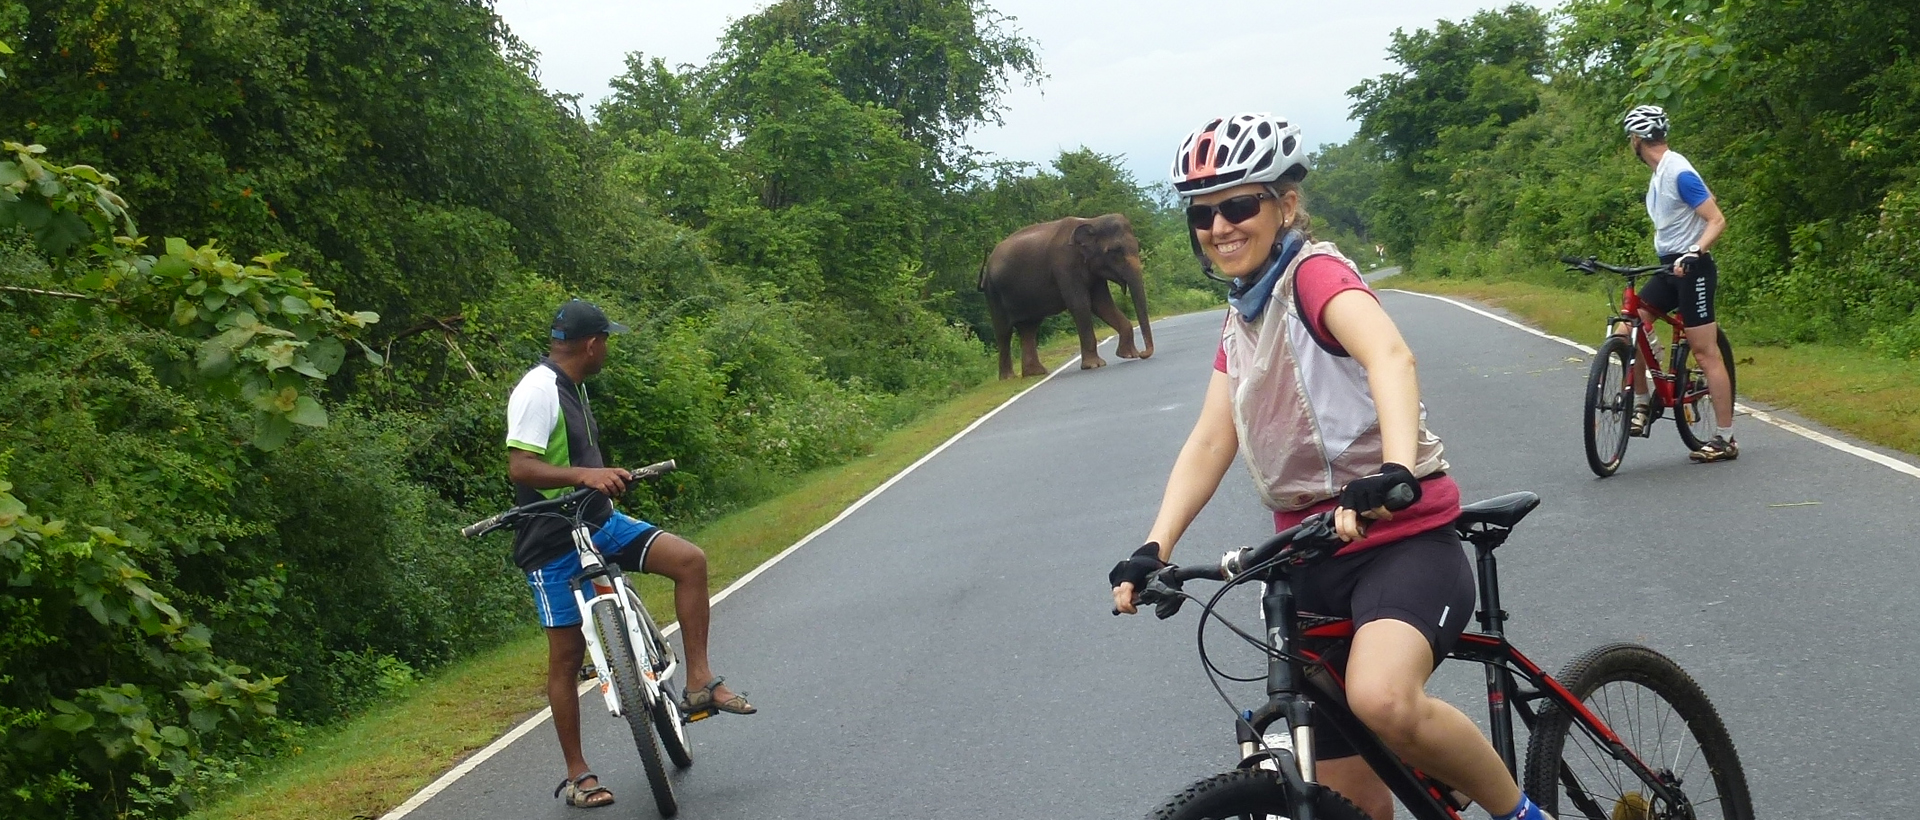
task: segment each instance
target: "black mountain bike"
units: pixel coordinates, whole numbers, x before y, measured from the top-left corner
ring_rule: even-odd
[[[1744,773],[1723,722],[1701,688],[1670,659],[1645,646],[1618,642],[1589,650],[1550,677],[1505,638],[1494,552],[1541,499],[1522,491],[1466,506],[1455,526],[1477,552],[1480,631],[1464,633],[1448,657],[1484,664],[1493,746],[1538,804],[1556,817],[1592,820],[1751,820],[1753,813]],[[1166,567],[1152,576],[1136,600],[1155,606],[1158,618],[1170,618],[1190,596],[1181,587],[1187,580],[1206,579],[1226,582],[1204,605],[1199,631],[1202,660],[1217,691],[1222,674],[1207,657],[1204,639],[1208,619],[1216,620],[1268,656],[1267,701],[1255,710],[1234,713],[1240,765],[1235,770],[1194,783],[1149,815],[1156,820],[1286,817],[1295,820],[1366,820],[1360,810],[1338,794],[1315,783],[1314,733],[1332,730],[1353,745],[1417,820],[1455,820],[1467,802],[1452,789],[1400,760],[1348,710],[1337,675],[1321,660],[1327,643],[1352,638],[1352,622],[1297,611],[1294,571],[1334,554],[1340,544],[1328,516],[1315,516],[1256,547],[1228,551],[1215,566]],[[1262,583],[1263,634],[1251,634],[1222,618],[1215,608],[1228,590],[1248,582]],[[1530,733],[1523,773],[1516,764],[1513,717],[1516,713]]]

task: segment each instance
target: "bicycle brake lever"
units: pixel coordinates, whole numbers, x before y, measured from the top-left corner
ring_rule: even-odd
[[[1330,517],[1321,516],[1304,523],[1292,541],[1295,557],[1292,563],[1299,565],[1305,565],[1316,561],[1325,555],[1338,550],[1344,543],[1340,538]],[[1362,517],[1362,533],[1364,537],[1366,523],[1370,520]]]
[[[1174,576],[1175,566],[1170,565],[1157,573],[1148,582],[1147,593],[1142,596],[1143,600],[1153,600],[1155,604],[1155,614],[1158,619],[1167,620],[1177,613],[1184,603],[1185,596],[1181,588],[1181,583]]]

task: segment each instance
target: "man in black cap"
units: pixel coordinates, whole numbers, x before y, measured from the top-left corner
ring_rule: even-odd
[[[598,490],[605,496],[588,503],[587,519],[595,529],[594,543],[607,558],[629,572],[644,571],[666,576],[675,584],[675,603],[684,642],[688,689],[683,708],[689,713],[715,710],[744,715],[757,711],[742,697],[729,690],[708,666],[707,645],[709,622],[708,567],[705,554],[691,542],[614,510],[608,498],[622,496],[631,478],[627,470],[605,466],[597,430],[583,382],[604,367],[609,335],[628,332],[591,303],[574,298],[561,307],[553,320],[549,355],[523,377],[510,396],[508,411],[508,469],[518,505],[554,497],[584,486]],[[585,652],[582,617],[569,585],[581,570],[566,522],[536,518],[517,527],[512,558],[527,574],[549,644],[548,696],[568,772],[556,793],[575,806],[592,807],[613,803],[613,796],[590,771],[581,752],[576,684]]]

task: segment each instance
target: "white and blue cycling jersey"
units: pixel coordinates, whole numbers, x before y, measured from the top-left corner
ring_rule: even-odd
[[[1708,221],[1694,210],[1713,196],[1689,161],[1676,151],[1668,149],[1654,170],[1645,199],[1646,208],[1655,228],[1654,242],[1656,254],[1662,256],[1681,253],[1698,242],[1705,230]]]

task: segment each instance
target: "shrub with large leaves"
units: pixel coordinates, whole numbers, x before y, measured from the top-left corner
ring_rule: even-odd
[[[197,756],[210,741],[245,730],[274,715],[278,679],[257,675],[214,654],[209,628],[186,619],[131,556],[128,542],[111,528],[79,525],[31,514],[8,481],[0,479],[0,575],[9,587],[0,602],[7,627],[0,634],[0,750],[0,816],[77,816],[69,802],[81,793],[106,788],[111,780],[169,786],[194,772]],[[109,790],[98,796],[125,811],[124,797]],[[78,677],[92,678],[93,685],[67,691],[66,684]],[[76,642],[92,648],[76,653]]]
[[[196,248],[182,238],[166,238],[161,255],[142,254],[147,238],[138,235],[125,202],[112,190],[118,179],[86,165],[60,166],[46,161],[44,146],[3,143],[8,158],[0,160],[0,228],[23,228],[49,260],[65,291],[15,288],[45,295],[92,299],[145,326],[165,329],[200,341],[198,371],[218,391],[237,394],[254,408],[253,444],[267,450],[283,445],[294,426],[325,427],[326,411],[313,395],[317,385],[341,368],[351,341],[371,364],[380,364],[381,357],[354,336],[378,320],[376,313],[343,311],[299,270],[278,265],[284,253],[257,256],[250,265],[234,261],[212,240]]]

